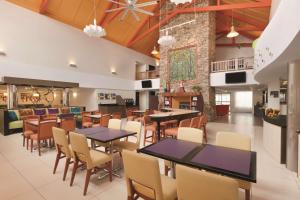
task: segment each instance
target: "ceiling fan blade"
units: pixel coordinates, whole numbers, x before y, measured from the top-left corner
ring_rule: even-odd
[[[120,21],[123,21],[127,15],[129,10],[130,9],[126,9],[122,15],[120,19]]]
[[[107,0],[110,2],[121,5],[126,6],[127,4],[116,1],[112,0]]]
[[[159,2],[155,1],[150,1],[152,2],[148,2],[137,4],[134,6],[139,8],[141,7],[144,7],[157,4]]]
[[[125,7],[121,7],[117,8],[104,11],[107,13],[116,11],[121,10],[127,8]]]
[[[135,6],[134,10],[138,12],[142,13],[153,16],[154,14],[154,13],[138,8],[137,8]]]
[[[130,10],[134,17],[137,21],[140,21],[140,17],[132,10]]]

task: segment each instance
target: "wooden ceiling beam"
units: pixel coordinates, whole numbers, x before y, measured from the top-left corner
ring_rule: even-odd
[[[243,22],[257,27],[263,30],[264,30],[264,28],[268,25],[264,23],[252,18],[243,16],[237,13],[229,11],[223,11],[219,13],[224,16],[232,18],[230,17],[232,17],[237,20],[241,22]]]
[[[162,26],[166,23],[171,19],[179,14],[191,13],[196,12],[200,12],[219,11],[227,10],[240,9],[255,8],[270,7],[270,2],[264,3],[266,2],[253,2],[249,3],[240,3],[216,5],[200,7],[192,8],[175,9],[173,13],[169,15],[168,15],[162,20],[158,23],[153,26],[138,37],[126,45],[129,47],[131,46],[140,40],[144,38],[149,34],[155,30]]]
[[[41,14],[45,14],[47,11],[48,5],[50,0],[42,0],[39,10],[40,15]]]
[[[106,7],[105,7],[104,12],[99,19],[97,24],[100,26],[102,26],[104,22],[107,17],[108,13],[106,11],[105,13],[106,10],[110,10],[113,6],[113,3],[111,2],[109,2]]]

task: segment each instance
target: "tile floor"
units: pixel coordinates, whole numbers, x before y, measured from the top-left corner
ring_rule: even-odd
[[[91,179],[86,197],[82,196],[85,175],[85,171],[78,171],[73,187],[69,186],[71,170],[68,173],[67,179],[64,183],[62,179],[63,163],[60,163],[56,174],[52,175],[52,171],[55,158],[55,150],[43,150],[40,158],[37,152],[29,153],[22,145],[22,138],[20,134],[16,134],[4,137],[0,133],[0,200],[41,200],[45,199],[50,200],[70,199],[75,200],[80,199],[103,200],[127,200],[126,185],[124,179],[114,178],[113,182],[109,182],[107,178],[100,180],[94,175]],[[253,150],[258,152],[257,169],[257,184],[253,184],[252,195],[252,200],[300,200],[300,186],[295,174],[287,170],[284,166],[277,163],[265,152],[262,146],[262,126],[255,126],[251,123],[242,120],[240,121],[236,120],[236,122],[228,123],[208,123],[209,143],[214,143],[216,132],[220,130],[236,131],[242,134],[249,134],[253,139]],[[244,199],[244,194],[241,190],[240,195],[240,200]],[[120,162],[120,158],[116,156],[115,159]]]

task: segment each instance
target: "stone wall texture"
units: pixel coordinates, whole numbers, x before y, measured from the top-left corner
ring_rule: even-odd
[[[192,91],[192,86],[197,85],[201,87],[201,91],[205,102],[204,111],[209,117],[212,121],[215,117],[215,92],[214,88],[210,87],[210,65],[211,61],[213,61],[215,53],[215,40],[216,19],[215,12],[200,12],[202,13],[183,14],[179,15],[172,19],[165,25],[159,28],[160,30],[189,21],[195,19],[196,22],[178,27],[171,30],[169,30],[169,34],[175,37],[177,41],[174,45],[167,47],[160,46],[160,67],[161,89],[161,93],[163,89],[162,90],[163,85],[169,80],[168,61],[168,50],[175,49],[193,45],[195,45],[197,49],[196,78],[195,80],[184,83],[185,91]],[[202,0],[201,3],[197,3],[197,7],[209,5],[209,0]],[[171,89],[175,89],[175,90],[179,87],[179,83],[171,83]],[[167,10],[175,6],[169,3],[167,6]],[[160,31],[161,37],[166,32]],[[162,96],[159,101],[162,103]],[[161,8],[165,11],[165,7]]]

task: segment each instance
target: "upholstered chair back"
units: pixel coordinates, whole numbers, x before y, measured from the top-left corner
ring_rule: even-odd
[[[70,131],[74,131],[76,127],[76,121],[74,117],[68,117],[66,118],[62,118],[61,120],[60,127],[66,131],[68,132]]]
[[[92,119],[91,118],[86,116],[87,115],[93,114],[90,112],[82,112],[82,123],[87,122],[92,122]]]
[[[236,180],[223,176],[203,171],[179,165],[176,165],[176,174],[177,190],[178,200],[197,200],[201,199],[212,200],[238,200],[238,183]]]
[[[179,127],[190,127],[191,121],[191,119],[183,119],[185,120],[181,120],[179,124]]]
[[[226,147],[232,148],[249,151],[251,150],[251,140],[250,136],[243,134],[236,133],[232,132],[218,132],[216,138],[216,145]]]
[[[63,129],[55,127],[52,127],[53,136],[55,144],[56,149],[61,151],[65,154],[67,158],[71,158],[72,156],[69,146],[68,141],[68,139],[66,135],[66,131]]]
[[[72,151],[73,151],[75,158],[81,161],[86,163],[87,167],[87,169],[92,169],[93,167],[92,161],[91,159],[90,152],[87,141],[86,137],[84,135],[72,132],[69,133],[69,134]]]
[[[178,132],[177,139],[193,142],[198,143],[202,143],[203,141],[203,134],[202,130],[195,128],[184,127],[180,127],[179,129],[178,127]]]
[[[101,116],[100,121],[100,126],[104,127],[108,127],[109,121],[111,118],[110,114],[105,114]]]
[[[123,155],[123,159],[125,175],[127,184],[128,194],[132,194],[131,187],[133,187],[137,192],[141,193],[145,192],[148,194],[153,194],[150,196],[155,196],[155,200],[163,200],[163,197],[160,173],[158,160],[152,157],[137,153],[132,151],[124,150],[122,154]]]
[[[193,128],[198,128],[200,119],[200,116],[198,116],[191,119],[190,127]]]
[[[142,125],[141,122],[133,121],[129,121],[126,123],[125,130],[131,132],[135,132],[137,133],[136,137],[137,135],[137,142],[135,142],[139,145],[140,144],[141,134]]]
[[[53,137],[52,131],[52,127],[56,127],[57,126],[57,122],[55,121],[42,121],[40,122],[39,123],[39,131],[38,133],[39,139],[48,139]]]
[[[110,119],[108,124],[108,128],[120,130],[121,128],[121,120],[119,119]]]

